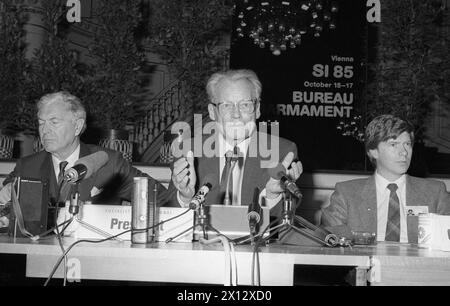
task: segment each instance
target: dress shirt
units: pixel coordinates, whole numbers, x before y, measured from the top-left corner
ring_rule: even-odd
[[[67,159],[63,160],[59,160],[56,156],[52,155],[52,159],[55,175],[56,178],[58,178],[60,170],[59,168],[59,164],[64,161],[67,161],[68,163],[65,168],[65,170],[66,170],[74,166],[75,162],[79,159],[80,151],[80,145],[78,145],[76,149],[74,151]]]
[[[376,191],[377,201],[377,241],[384,241],[385,239],[386,230],[389,206],[390,190],[386,187],[390,184],[393,183],[397,184],[398,188],[396,192],[399,199],[400,211],[400,242],[408,242],[407,228],[406,211],[406,175],[402,175],[400,178],[395,181],[391,182],[386,179],[377,172],[375,174]]]

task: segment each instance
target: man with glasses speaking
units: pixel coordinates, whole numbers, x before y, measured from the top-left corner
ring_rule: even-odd
[[[302,165],[300,161],[296,161],[297,149],[295,143],[272,134],[268,134],[257,130],[256,121],[260,116],[260,98],[262,87],[257,75],[251,70],[240,69],[214,73],[209,79],[206,86],[207,93],[209,98],[208,111],[209,116],[212,121],[214,133],[210,135],[202,135],[203,150],[197,150],[194,146],[199,143],[193,139],[183,140],[183,145],[190,144],[189,150],[183,150],[183,155],[172,164],[172,178],[169,188],[174,194],[172,206],[178,206],[187,207],[192,198],[207,178],[212,186],[206,199],[206,204],[247,205],[253,201],[255,187],[260,191],[259,199],[265,198],[265,206],[273,207],[282,200],[283,189],[279,178],[271,172],[271,168],[281,170],[287,178],[294,181],[298,179],[302,172]],[[201,151],[201,154],[195,153]]]

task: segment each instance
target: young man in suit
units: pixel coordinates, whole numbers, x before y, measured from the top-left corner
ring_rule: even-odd
[[[108,157],[107,162],[88,178],[79,182],[78,189],[81,201],[88,201],[101,204],[119,204],[131,201],[134,176],[148,176],[135,168],[123,158],[121,153],[94,145],[85,144],[80,141],[80,136],[86,128],[86,111],[80,100],[75,96],[67,92],[61,91],[43,96],[37,103],[37,114],[39,126],[39,134],[44,150],[40,152],[19,159],[12,173],[5,179],[3,188],[0,192],[0,200],[4,203],[10,200],[11,183],[15,177],[33,178],[47,181],[49,185],[49,206],[48,227],[54,226],[54,208],[64,206],[64,201],[63,197],[58,198],[58,190],[61,185],[63,173],[72,167],[78,159],[100,151],[105,151]],[[164,201],[167,191],[164,186],[159,184],[159,201]]]
[[[381,115],[372,120],[368,125],[365,131],[365,146],[367,155],[376,169],[374,174],[367,178],[337,183],[334,192],[331,196],[329,206],[322,208],[322,225],[331,231],[342,236],[351,237],[351,231],[361,231],[376,233],[377,241],[385,241],[408,242],[408,232],[416,230],[408,227],[407,211],[416,213],[423,212],[445,214],[450,214],[450,197],[443,182],[410,176],[406,174],[409,167],[413,150],[414,135],[413,128],[409,123],[397,117],[390,115]]]
[[[186,154],[174,162],[172,169],[172,180],[168,191],[175,190],[176,195],[172,205],[186,207],[205,177],[211,177],[212,189],[207,196],[205,204],[249,205],[253,200],[254,191],[256,187],[261,191],[260,198],[264,197],[267,206],[272,207],[281,201],[283,190],[279,178],[269,174],[268,168],[272,167],[281,162],[287,177],[296,181],[302,173],[302,163],[294,160],[297,154],[297,147],[293,142],[277,137],[270,137],[270,155],[279,157],[272,163],[263,163],[270,157],[261,155],[260,144],[268,135],[257,131],[256,121],[260,116],[260,98],[262,87],[257,75],[251,70],[241,69],[215,73],[209,78],[206,87],[209,98],[208,110],[210,118],[214,125],[214,133],[209,139],[214,141],[209,142],[202,138],[203,154],[194,156],[192,151],[185,151]],[[225,196],[226,191],[227,155],[236,151],[239,157],[230,175],[229,185],[230,197],[228,202]],[[196,143],[188,139],[185,144]]]

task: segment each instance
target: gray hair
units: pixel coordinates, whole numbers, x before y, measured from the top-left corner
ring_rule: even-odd
[[[208,80],[206,85],[206,89],[210,102],[214,103],[216,95],[216,90],[217,84],[223,80],[233,81],[237,81],[241,79],[245,79],[249,81],[253,85],[255,97],[259,100],[261,95],[262,87],[261,83],[258,78],[255,72],[251,70],[245,69],[240,69],[238,70],[230,70],[219,72],[214,73]]]
[[[43,106],[53,102],[60,102],[65,103],[73,114],[76,119],[84,119],[84,125],[82,129],[81,134],[86,128],[86,112],[85,108],[78,97],[75,96],[66,91],[61,91],[53,93],[47,94],[41,97],[36,105],[38,113]]]

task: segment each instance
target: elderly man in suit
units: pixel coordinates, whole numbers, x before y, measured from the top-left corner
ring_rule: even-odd
[[[133,185],[133,176],[148,176],[135,168],[123,158],[120,152],[115,151],[93,145],[85,144],[80,141],[80,136],[86,128],[86,111],[80,100],[75,96],[67,92],[61,91],[43,96],[37,103],[39,130],[40,139],[44,147],[43,151],[19,159],[13,171],[4,182],[4,186],[0,193],[0,200],[3,204],[10,199],[11,183],[15,177],[33,178],[49,182],[49,216],[48,228],[54,225],[54,208],[64,206],[65,196],[58,197],[58,191],[61,185],[64,171],[72,167],[78,159],[100,151],[105,151],[109,159],[98,171],[80,182],[78,188],[81,201],[89,201],[102,204],[120,204],[124,202],[130,202]],[[166,190],[164,186],[159,184],[159,201],[164,201]]]
[[[365,179],[359,179],[337,183],[334,192],[331,196],[329,206],[322,208],[322,225],[331,231],[342,236],[351,237],[351,231],[361,231],[376,233],[377,241],[385,241],[408,242],[408,231],[414,231],[413,227],[408,229],[407,215],[416,212],[450,214],[450,197],[443,182],[409,176],[406,173],[409,167],[413,150],[414,133],[413,128],[409,123],[397,117],[390,115],[381,115],[372,120],[368,125],[365,132],[365,146],[367,154],[376,169],[373,175]]]
[[[267,160],[268,156],[262,156],[259,144],[269,135],[257,132],[256,121],[260,116],[260,97],[262,86],[256,74],[250,70],[242,69],[215,73],[209,78],[206,87],[210,102],[208,106],[209,116],[214,125],[214,133],[211,137],[211,147],[203,138],[200,143],[213,154],[204,153],[196,156],[190,151],[173,163],[172,180],[168,190],[175,190],[177,195],[172,205],[186,207],[205,177],[209,176],[213,187],[206,199],[206,204],[247,205],[252,202],[255,188],[261,191],[260,199],[264,198],[266,206],[273,207],[282,199],[283,188],[278,177],[274,177],[267,171],[281,161],[283,171],[292,180],[298,179],[302,172],[301,162],[295,160],[297,153],[297,146],[292,142],[279,137],[269,137],[268,145],[273,156],[278,156],[273,164]],[[232,171],[227,169],[228,161],[227,154],[237,153],[239,157]],[[195,143],[188,140],[186,144]],[[229,197],[225,196],[228,189]],[[227,180],[228,175],[233,179]]]

